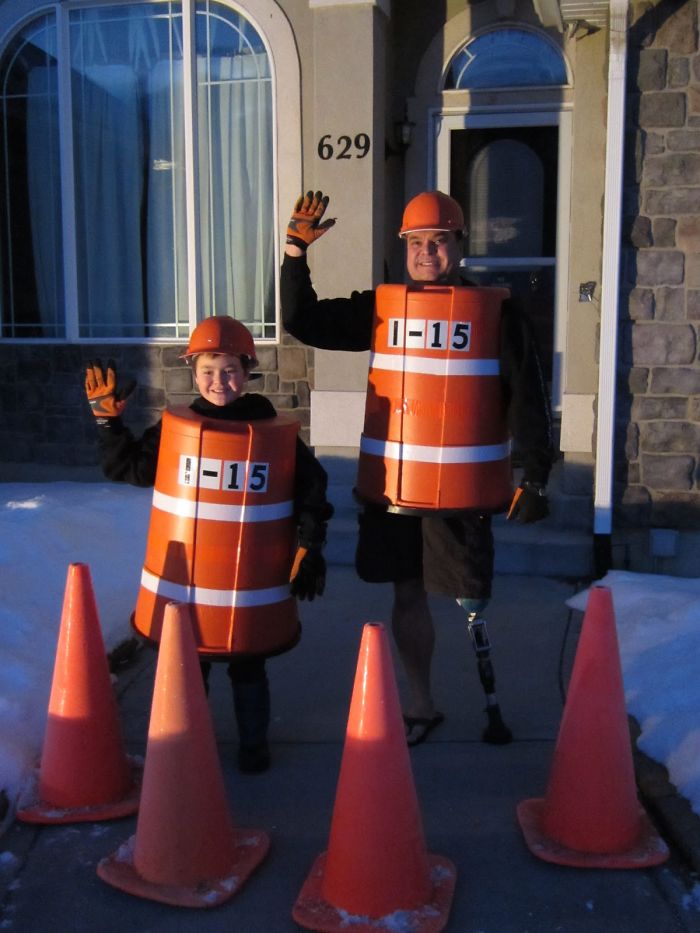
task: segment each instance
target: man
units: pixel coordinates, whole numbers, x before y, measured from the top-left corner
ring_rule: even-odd
[[[483,740],[501,744],[511,740],[496,703],[484,624],[476,619],[490,597],[493,572],[493,540],[490,515],[474,510],[448,515],[397,514],[367,502],[360,517],[356,565],[359,576],[368,582],[393,582],[392,630],[411,692],[404,715],[408,745],[419,744],[444,717],[435,707],[431,687],[431,664],[436,637],[427,599],[427,591],[451,595],[467,612],[482,681],[487,694],[489,721]],[[306,258],[306,249],[335,224],[335,219],[323,219],[330,198],[310,191],[298,200],[289,224],[281,278],[282,320],[287,331],[304,343],[322,349],[362,351],[372,347],[375,291],[353,292],[349,298],[318,300],[312,285]],[[500,387],[504,416],[524,462],[523,478],[509,515],[521,522],[535,521],[549,513],[544,490],[553,458],[549,404],[531,327],[510,300],[502,304],[500,327]],[[461,207],[454,199],[440,192],[424,192],[407,203],[399,235],[406,241],[406,267],[410,285],[465,286],[459,273],[464,222]]]

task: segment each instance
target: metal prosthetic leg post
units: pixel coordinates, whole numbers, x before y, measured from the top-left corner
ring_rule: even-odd
[[[495,677],[490,655],[491,646],[489,640],[485,620],[479,617],[476,611],[468,612],[467,621],[467,627],[477,658],[477,666],[480,680],[484,690],[487,704],[485,709],[488,719],[488,723],[482,734],[482,740],[490,744],[507,744],[512,741],[512,733],[503,721],[500,708],[495,693]]]

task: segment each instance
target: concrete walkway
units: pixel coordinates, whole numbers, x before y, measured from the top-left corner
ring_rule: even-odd
[[[641,870],[581,870],[551,865],[534,857],[524,843],[515,815],[519,800],[544,795],[581,619],[564,605],[575,586],[544,576],[499,575],[487,617],[503,714],[516,739],[504,748],[481,743],[484,701],[460,609],[448,599],[432,601],[439,636],[434,665],[436,700],[447,718],[425,744],[410,751],[428,851],[448,858],[457,866],[457,883],[447,933],[661,933],[700,930],[700,915],[690,901],[684,868],[677,856],[661,867]],[[95,865],[135,832],[136,819],[56,827],[11,826],[0,844],[0,929],[26,933],[129,933],[233,931],[240,933],[292,933],[297,929],[290,912],[314,861],[327,844],[349,705],[363,625],[367,622],[389,623],[391,588],[360,583],[350,566],[330,567],[326,596],[302,607],[304,634],[300,646],[269,663],[273,702],[272,769],[263,775],[241,775],[235,765],[236,741],[228,680],[222,667],[212,672],[210,700],[226,787],[235,826],[264,828],[273,842],[268,858],[234,897],[214,910],[180,909],[126,895],[100,881]],[[145,751],[155,662],[154,652],[145,649],[119,675],[117,686],[129,751],[142,755]],[[411,932],[396,919],[375,929]]]

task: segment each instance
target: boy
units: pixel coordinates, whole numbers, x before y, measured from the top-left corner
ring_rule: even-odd
[[[193,368],[194,382],[200,394],[189,407],[204,418],[247,422],[274,417],[276,413],[270,401],[260,394],[244,392],[256,362],[253,337],[243,324],[228,316],[214,316],[204,320],[192,332],[187,350],[182,356]],[[155,483],[162,424],[160,420],[137,440],[123,422],[121,416],[135,383],[118,390],[114,362],[108,361],[106,375],[99,361],[88,363],[85,380],[85,390],[98,427],[98,438],[103,472],[108,479],[146,487]],[[294,515],[297,526],[301,561],[296,561],[290,592],[300,599],[312,599],[323,592],[325,581],[325,562],[322,554],[327,521],[334,511],[326,498],[327,478],[325,470],[302,441],[297,437],[294,485]],[[232,655],[225,656],[233,689],[234,707],[239,733],[239,768],[246,773],[267,771],[270,761],[267,733],[270,716],[270,698],[264,655]],[[206,686],[211,665],[209,661],[201,660],[201,667]]]

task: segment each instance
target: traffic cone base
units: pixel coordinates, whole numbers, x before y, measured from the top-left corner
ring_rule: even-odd
[[[255,829],[234,829],[234,857],[229,874],[222,878],[204,879],[192,885],[160,884],[149,881],[142,877],[134,867],[134,852],[136,837],[132,836],[112,855],[101,860],[97,867],[97,874],[104,881],[129,894],[179,907],[202,908],[214,907],[233,897],[267,855],[270,845],[269,837],[264,831]]]
[[[429,902],[411,910],[398,909],[391,914],[381,918],[352,915],[341,907],[330,904],[321,896],[327,851],[317,858],[293,908],[292,915],[296,923],[308,929],[325,933],[334,933],[338,931],[352,929],[352,933],[377,933],[377,929],[398,929],[397,922],[401,919],[401,929],[410,929],[412,933],[438,933],[443,930],[447,923],[452,902],[456,880],[456,869],[452,862],[441,856],[427,854],[432,891]]]
[[[118,800],[87,806],[68,808],[61,808],[40,799],[38,792],[39,782],[39,769],[35,770],[19,797],[16,818],[23,822],[37,824],[65,824],[77,822],[97,822],[106,820],[123,818],[134,814],[138,810],[143,772],[143,761],[142,757],[126,755],[127,764],[130,769],[131,777],[130,786],[125,795]]]
[[[517,809],[517,815],[527,846],[534,855],[546,861],[562,865],[580,868],[601,868],[622,869],[645,868],[661,864],[669,858],[669,849],[657,832],[645,811],[640,806],[639,819],[639,835],[633,846],[622,852],[601,853],[577,851],[567,847],[544,833],[542,823],[545,812],[546,802],[545,798],[534,798],[519,802]]]

